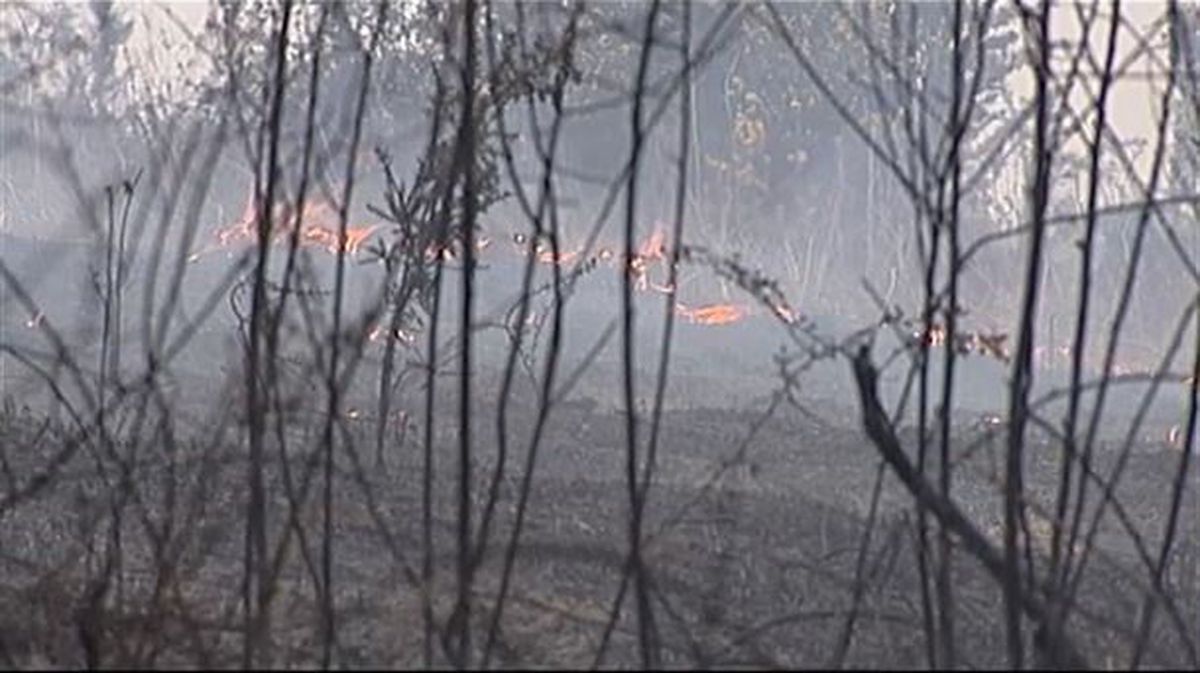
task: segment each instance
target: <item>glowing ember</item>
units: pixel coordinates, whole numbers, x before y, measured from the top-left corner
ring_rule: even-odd
[[[628,272],[634,279],[634,289],[638,291],[644,291],[648,289],[647,266],[646,261],[640,257],[634,257],[628,261]]]
[[[1000,415],[992,413],[985,413],[980,420],[982,424],[987,427],[997,427],[1003,424],[1003,419]]]
[[[406,345],[412,345],[416,340],[416,335],[411,332],[398,328],[393,333],[395,340]],[[383,325],[378,325],[371,330],[368,336],[368,340],[374,343],[379,343],[384,342],[388,331]]]
[[[656,226],[654,232],[637,246],[636,252],[628,259],[626,265],[627,271],[634,280],[634,289],[642,292],[651,290],[664,293],[669,292],[667,283],[652,283],[649,278],[651,269],[666,260],[666,237],[660,227]],[[611,255],[611,251],[601,250],[600,259],[606,259]],[[662,264],[664,275],[668,265]]]
[[[924,342],[931,347],[939,347],[944,346],[946,342],[947,332],[945,327],[940,325],[932,325],[930,329],[926,332]]]
[[[931,348],[945,347],[952,345],[959,354],[966,355],[975,354],[993,357],[1006,363],[1009,359],[1009,354],[1005,345],[1008,335],[1003,333],[993,334],[987,334],[975,332],[956,332],[952,340],[945,326],[934,324],[925,334],[920,329],[912,333],[913,342],[918,344],[923,343]]]
[[[778,304],[773,304],[771,307],[772,311],[783,321],[788,324],[795,324],[799,318],[798,314],[790,308],[784,305]]]
[[[1182,425],[1176,424],[1169,429],[1166,436],[1167,445],[1172,448],[1181,450],[1184,446],[1184,435]]]
[[[676,313],[692,324],[708,325],[712,326],[732,324],[741,320],[747,315],[745,308],[737,305],[729,304],[713,304],[694,308],[690,308],[682,304],[676,304]]]
[[[665,258],[666,254],[665,235],[660,229],[656,228],[653,234],[640,244],[637,251],[637,256],[646,260],[660,260]]]
[[[432,262],[436,260],[440,257],[443,262],[451,261],[459,254],[453,244],[439,245],[436,243],[432,243],[425,249],[425,258],[427,262]]]
[[[567,265],[573,262],[579,257],[580,251],[564,251],[559,253],[556,258],[552,250],[548,248],[544,249],[539,246],[537,253],[537,258],[540,263],[545,264],[552,264],[560,266]]]

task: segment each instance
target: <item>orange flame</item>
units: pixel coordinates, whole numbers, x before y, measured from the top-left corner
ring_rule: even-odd
[[[367,239],[377,230],[379,226],[347,226],[344,246],[340,246],[336,211],[329,202],[322,200],[309,200],[300,206],[298,219],[296,207],[287,203],[275,204],[272,221],[273,229],[271,238],[276,242],[286,241],[299,225],[299,241],[301,245],[321,247],[332,254],[337,254],[340,248],[348,254],[355,254],[360,250]],[[257,239],[257,220],[261,211],[255,195],[252,191],[242,214],[233,224],[216,232],[217,243],[224,248],[242,242],[251,242]]]
[[[301,246],[318,247],[336,255],[340,248],[347,254],[356,254],[378,229],[379,225],[346,227],[344,243],[339,247],[338,216],[335,208],[328,200],[316,198],[299,205],[280,203],[273,207],[270,239],[274,242],[286,241],[294,234]],[[638,244],[635,251],[624,263],[626,271],[633,278],[635,290],[671,295],[679,289],[665,280],[651,281],[651,275],[664,276],[668,266],[667,237],[661,225],[656,225],[652,233]],[[746,307],[732,304],[713,304],[689,307],[676,303],[676,313],[691,324],[714,326],[732,324],[745,318],[749,312]],[[242,213],[234,223],[217,231],[215,236],[218,246],[225,247],[257,240],[259,219],[262,209],[252,191]],[[563,250],[556,255],[543,240],[531,242],[526,234],[514,233],[511,238],[516,254],[527,255],[532,254],[538,263],[563,266],[577,262],[583,254],[582,248]],[[462,252],[462,240],[450,240],[443,244],[433,243],[424,251],[427,261],[456,259]],[[601,247],[589,260],[590,264],[602,263],[620,266],[620,257],[611,247]],[[799,316],[780,301],[769,307],[784,322],[793,323]],[[387,335],[386,327],[376,326],[367,334],[371,342],[382,342]],[[475,239],[476,249],[481,252],[490,247],[493,241],[481,233]],[[399,329],[394,336],[401,343],[412,344],[416,336]],[[188,261],[193,261],[202,255],[203,251],[192,254]],[[938,343],[944,342],[944,333]]]
[[[577,259],[580,255],[580,251],[560,251],[556,258],[552,249],[547,248],[543,248],[539,246],[536,252],[539,263],[561,266],[568,265]]]
[[[712,304],[694,308],[690,308],[680,303],[676,305],[676,313],[692,324],[707,325],[711,326],[732,324],[745,318],[747,314],[746,308],[732,304]]]
[[[302,230],[301,242],[318,246],[323,248],[332,254],[337,254],[339,246],[338,235],[336,231],[317,226],[311,225]],[[344,251],[352,255],[358,252],[364,243],[378,227],[373,225],[366,227],[347,227]]]

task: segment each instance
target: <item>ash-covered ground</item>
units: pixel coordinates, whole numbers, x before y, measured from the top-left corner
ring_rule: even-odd
[[[858,556],[878,459],[853,425],[854,409],[830,404],[818,419],[788,410],[770,416],[750,408],[699,408],[666,412],[645,525],[645,550],[665,664],[676,666],[801,666],[829,664],[853,610]],[[541,447],[495,661],[512,666],[588,666],[594,658],[619,582],[627,548],[627,491],[621,476],[625,459],[622,415],[584,401],[570,401],[554,412]],[[176,456],[175,478],[153,451],[136,458],[133,473],[141,503],[131,506],[125,526],[124,611],[102,620],[108,634],[135,642],[144,629],[168,635],[159,663],[235,665],[244,495],[240,482],[246,458],[231,435],[214,449],[190,444]],[[337,469],[334,541],[341,665],[419,666],[421,634],[420,595],[413,582],[421,563],[421,450],[416,440],[390,446],[381,461],[370,450],[372,431],[366,421],[349,424],[356,451],[341,453]],[[86,602],[82,572],[100,559],[105,542],[88,535],[89,520],[105,511],[107,489],[82,450],[57,468],[53,483],[5,514],[5,645],[26,663],[80,664],[78,619]],[[846,665],[917,667],[923,664],[910,502],[889,477],[880,501]],[[1115,662],[1120,640],[1135,628],[1143,584],[1138,555],[1117,523],[1107,520],[1083,585],[1081,613],[1072,629],[1094,663]],[[998,585],[964,554],[955,568],[963,664],[996,668],[1004,664]],[[518,497],[531,409],[517,402],[511,425],[516,428],[489,545],[474,587],[479,634],[487,632]],[[311,580],[299,553],[282,566],[275,618],[273,662],[298,665],[315,655],[318,621]],[[454,594],[457,471],[455,427],[448,423],[437,431],[434,507],[437,615],[445,620]],[[1155,540],[1166,503],[1161,485],[1170,478],[1179,456],[1160,446],[1139,445],[1119,492],[1131,523]],[[1000,501],[985,449],[959,470],[954,489],[965,509],[999,541]],[[163,573],[143,517],[162,526],[169,483],[178,487],[178,547],[170,547],[172,595],[154,613],[145,611]],[[7,417],[3,426],[7,444],[25,449],[6,456],[15,474],[37,474],[51,468],[57,434],[31,439],[33,420]],[[491,428],[480,424],[472,499],[478,517],[496,461]],[[1181,596],[1195,590],[1195,522],[1186,526],[1169,587]],[[609,647],[608,665],[636,665],[635,623],[628,602]],[[1048,497],[1054,486],[1054,447],[1035,441],[1029,468],[1031,492]],[[1149,657],[1154,665],[1183,665],[1185,654],[1164,617]],[[272,532],[281,535],[290,503],[273,459],[269,507]],[[297,437],[292,446],[298,466],[313,443]],[[1096,468],[1108,469],[1113,453],[1106,445],[1097,455]],[[320,516],[307,510],[303,523],[309,531],[319,530]],[[1182,605],[1187,624],[1195,621],[1194,605]],[[1046,518],[1033,518],[1043,536]],[[963,442],[976,436],[964,427]]]

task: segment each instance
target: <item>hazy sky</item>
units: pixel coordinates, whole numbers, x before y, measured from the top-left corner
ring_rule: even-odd
[[[1161,68],[1152,64],[1149,58],[1142,56],[1131,63],[1130,76],[1117,80],[1109,94],[1108,115],[1109,123],[1121,138],[1147,140],[1153,137],[1157,121],[1164,82],[1161,78],[1152,80],[1142,76],[1149,72],[1162,73]],[[1130,26],[1121,28],[1117,38],[1116,63],[1118,67],[1127,61],[1138,45],[1138,36],[1129,27],[1144,33],[1165,15],[1166,3],[1162,0],[1136,0],[1122,3],[1122,13]],[[1082,29],[1075,6],[1065,3],[1057,7],[1052,17],[1051,39],[1067,39],[1074,43],[1082,38]],[[1097,60],[1101,64],[1106,53],[1108,35],[1111,25],[1111,10],[1109,2],[1100,2],[1101,14],[1091,28],[1089,39]],[[1089,83],[1090,95],[1078,89],[1072,100],[1076,110],[1084,109],[1090,96],[1095,94],[1098,84],[1093,80]],[[1135,162],[1144,177],[1148,174],[1153,152],[1148,151],[1137,157]],[[1163,50],[1157,53],[1165,61],[1165,30],[1160,28],[1154,33]],[[1026,72],[1026,82],[1030,81]]]
[[[183,27],[194,33],[201,31],[213,4],[207,0],[117,0],[116,5],[134,19],[133,28],[127,45],[129,64],[150,86],[169,95],[184,95],[183,87],[171,86],[180,81],[179,74],[186,73],[195,76],[202,75],[205,62],[192,44]]]
[[[201,74],[195,70],[203,67],[203,61],[191,46],[181,25],[197,31],[202,27],[212,6],[211,0],[120,0],[116,3],[136,18],[129,44],[131,62],[142,75],[159,87],[170,87],[172,81],[181,71]],[[1157,95],[1152,83],[1143,78],[1134,77],[1118,82],[1110,95],[1109,117],[1113,126],[1122,137],[1147,138],[1153,133]],[[1123,3],[1123,12],[1130,24],[1144,30],[1165,13],[1165,0],[1134,0]],[[1055,38],[1080,39],[1081,29],[1074,4],[1064,3],[1056,7],[1051,28]],[[1098,59],[1103,57],[1108,28],[1108,2],[1101,2],[1103,14],[1092,27],[1090,38]],[[1135,47],[1135,36],[1127,30],[1122,30],[1118,40],[1118,63],[1122,62]],[[1028,70],[1013,77],[1013,86],[1025,96],[1032,92],[1030,74]],[[1148,71],[1146,60],[1142,58],[1131,70],[1137,74]],[[1075,104],[1082,105],[1085,97],[1080,93]]]

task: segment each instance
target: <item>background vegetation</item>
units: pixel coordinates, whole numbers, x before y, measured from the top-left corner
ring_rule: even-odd
[[[1185,4],[969,2],[301,3],[288,0],[189,6],[11,3],[0,6],[0,301],[0,607],[0,659],[7,666],[723,666],[1192,666],[1200,664],[1200,508],[1194,459],[1200,364],[1196,10]]]

